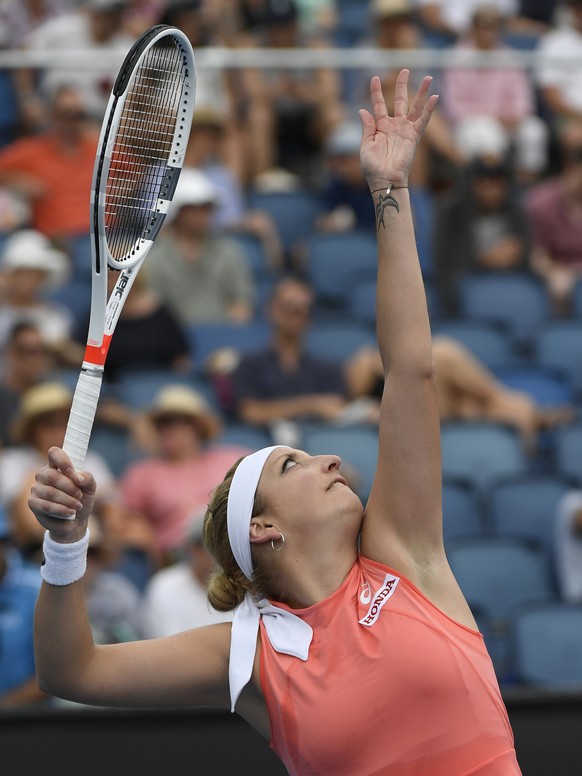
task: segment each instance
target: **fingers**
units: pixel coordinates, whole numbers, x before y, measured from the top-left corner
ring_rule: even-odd
[[[371,85],[370,87],[372,108],[374,117],[377,122],[388,116],[388,113],[382,89],[381,81],[378,76],[374,76],[371,81]]]
[[[422,114],[427,102],[428,92],[432,82],[432,76],[425,76],[422,81],[418,89],[412,106],[408,115],[409,120],[415,122]]]
[[[29,505],[34,514],[42,514],[63,519],[69,519],[75,517],[77,513],[83,506],[81,500],[84,494],[71,478],[57,469],[47,466],[37,472],[35,484],[32,489]]]
[[[408,87],[409,69],[402,69],[399,74],[396,81],[394,96],[394,117],[405,117],[408,113]]]
[[[28,503],[31,510],[37,517],[47,516],[62,519],[73,519],[85,506],[83,502],[86,496],[91,497],[95,491],[95,482],[93,477],[88,473],[75,472],[69,458],[62,449],[54,447],[49,450],[48,457],[48,464],[37,472],[34,485]]]
[[[362,143],[364,144],[368,141],[373,140],[376,130],[376,123],[374,118],[366,109],[360,109],[359,114],[362,125]]]
[[[424,106],[419,120],[423,132],[430,119],[431,115],[438,100],[438,95],[431,95]]]
[[[86,473],[76,471],[68,455],[60,447],[51,447],[48,452],[48,464],[50,469],[58,470],[68,477],[80,488],[87,493],[93,493],[95,489],[95,484],[92,477]]]

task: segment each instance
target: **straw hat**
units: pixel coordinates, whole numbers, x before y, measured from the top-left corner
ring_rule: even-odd
[[[161,389],[156,396],[148,412],[150,419],[154,421],[162,416],[173,415],[183,415],[190,416],[198,425],[205,440],[211,439],[217,436],[221,429],[220,419],[210,406],[203,396],[196,391],[184,385],[170,384]]]
[[[16,442],[24,442],[28,441],[31,426],[37,418],[48,413],[61,410],[69,411],[72,401],[72,392],[65,384],[54,382],[45,382],[32,387],[25,392],[21,401],[18,414],[15,419],[13,430],[13,437]]]
[[[22,229],[10,236],[5,242],[1,265],[3,269],[33,269],[42,270],[45,274],[45,286],[50,289],[61,285],[67,278],[69,271],[69,261],[67,255],[63,252],[55,249],[45,235],[33,229]]]
[[[411,2],[411,0],[372,0],[371,9],[373,16],[377,18],[384,18],[406,16],[412,13],[413,9]]]

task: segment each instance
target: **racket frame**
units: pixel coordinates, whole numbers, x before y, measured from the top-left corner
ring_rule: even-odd
[[[196,68],[193,50],[189,41],[182,31],[168,25],[157,25],[146,32],[131,48],[122,64],[111,93],[100,132],[92,180],[90,204],[91,217],[90,221],[92,274],[90,315],[85,353],[73,399],[63,447],[77,471],[83,468],[101,389],[106,357],[113,334],[127,296],[139,271],[161,228],[170,207],[183,164],[193,115],[196,87]],[[151,48],[168,35],[174,37],[181,49],[183,76],[176,125],[157,199],[149,223],[129,251],[120,258],[114,258],[108,248],[105,223],[106,190],[104,184],[108,179],[115,139],[125,105],[125,99],[137,74],[139,63]],[[108,269],[119,270],[119,275],[108,299]]]

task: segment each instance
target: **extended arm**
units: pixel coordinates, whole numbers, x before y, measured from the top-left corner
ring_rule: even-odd
[[[40,687],[51,695],[93,705],[136,707],[158,707],[204,705],[228,707],[228,654],[230,639],[230,623],[224,623],[194,630],[163,639],[111,645],[94,645],[85,603],[84,584],[81,580],[65,585],[43,584],[38,598],[35,615],[35,659]],[[38,472],[28,503],[39,521],[50,533],[52,539],[60,544],[76,542],[85,535],[88,517],[94,504],[95,482],[89,473],[74,473],[69,459],[60,448],[50,448],[48,465]],[[75,513],[75,520],[57,519]]]
[[[381,408],[378,469],[367,508],[362,535],[362,551],[370,557],[397,567],[414,576],[414,567],[425,565],[442,554],[440,428],[430,328],[423,281],[417,255],[407,182],[416,147],[429,120],[438,97],[428,95],[431,79],[425,77],[409,111],[407,94],[408,70],[402,70],[397,79],[393,118],[388,116],[378,78],[371,80],[372,113],[361,111],[363,130],[361,160],[376,211],[378,250],[377,309],[377,334],[385,381]]]

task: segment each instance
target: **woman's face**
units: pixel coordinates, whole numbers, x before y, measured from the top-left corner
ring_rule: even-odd
[[[282,447],[273,451],[266,463],[260,478],[258,490],[265,504],[264,510],[287,538],[295,536],[310,540],[320,532],[329,540],[331,523],[334,528],[333,534],[351,541],[356,539],[360,529],[363,513],[361,500],[348,486],[340,471],[341,459],[335,455],[325,455],[311,456],[303,451]]]

